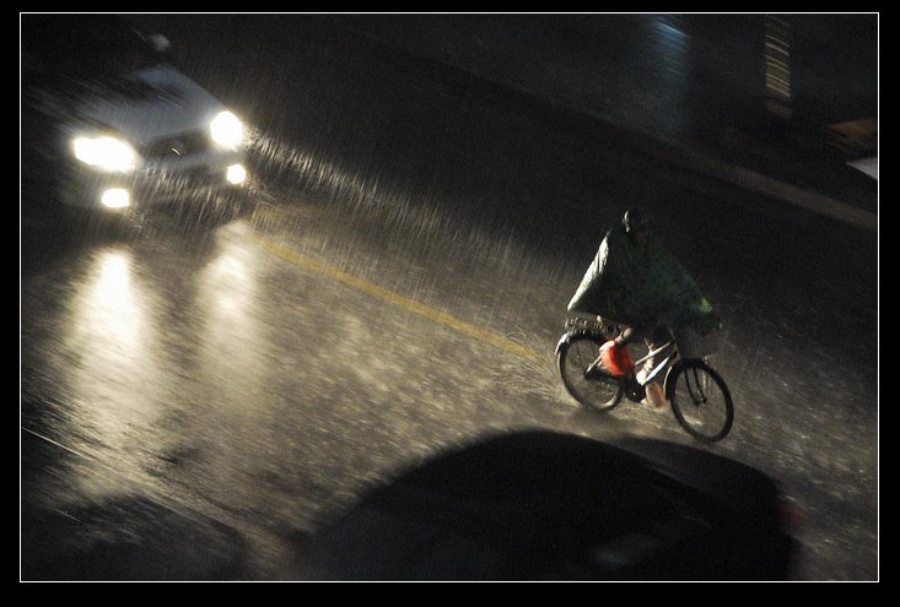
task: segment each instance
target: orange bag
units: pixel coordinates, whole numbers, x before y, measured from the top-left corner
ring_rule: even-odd
[[[625,347],[618,346],[614,340],[606,341],[599,349],[601,364],[604,370],[614,377],[621,377],[632,372],[634,365],[630,355]]]

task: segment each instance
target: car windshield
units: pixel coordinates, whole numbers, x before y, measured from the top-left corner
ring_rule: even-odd
[[[130,73],[161,63],[161,55],[120,15],[42,15],[22,15],[22,47],[25,66],[52,74],[63,75],[69,80],[109,81]]]

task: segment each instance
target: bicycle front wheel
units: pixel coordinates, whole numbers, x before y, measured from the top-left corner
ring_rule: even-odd
[[[556,355],[558,369],[566,390],[578,403],[587,408],[599,411],[608,411],[618,405],[623,396],[622,379],[613,377],[593,365],[599,356],[599,348],[606,340],[586,334],[574,334],[560,345]]]
[[[697,440],[703,443],[712,443],[723,439],[730,431],[733,425],[734,417],[733,401],[726,383],[718,373],[704,361],[699,359],[687,359],[678,362],[669,372],[666,379],[666,394],[674,414],[681,427]]]

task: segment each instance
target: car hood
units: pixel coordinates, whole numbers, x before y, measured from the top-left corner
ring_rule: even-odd
[[[394,472],[390,482],[372,487],[341,517],[320,529],[305,547],[302,566],[312,581],[613,581],[788,580],[797,546],[778,516],[780,488],[774,478],[744,464],[701,449],[650,439],[626,439],[622,443],[597,441],[584,436],[540,430],[489,433],[465,446],[444,450],[417,466]]]
[[[223,104],[211,94],[180,71],[167,64],[161,64],[121,77],[116,83],[82,99],[77,107],[77,114],[83,121],[102,125],[114,129],[134,143],[139,145],[164,136],[205,128],[216,114],[224,109]]]

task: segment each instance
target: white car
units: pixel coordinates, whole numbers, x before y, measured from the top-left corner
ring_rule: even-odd
[[[163,36],[142,36],[123,16],[80,14],[25,14],[21,16],[22,68],[22,187],[38,186],[42,197],[50,196],[67,206],[114,211],[164,203],[204,205],[243,200],[249,181],[245,160],[247,133],[240,119],[204,88],[162,59],[169,42]]]

